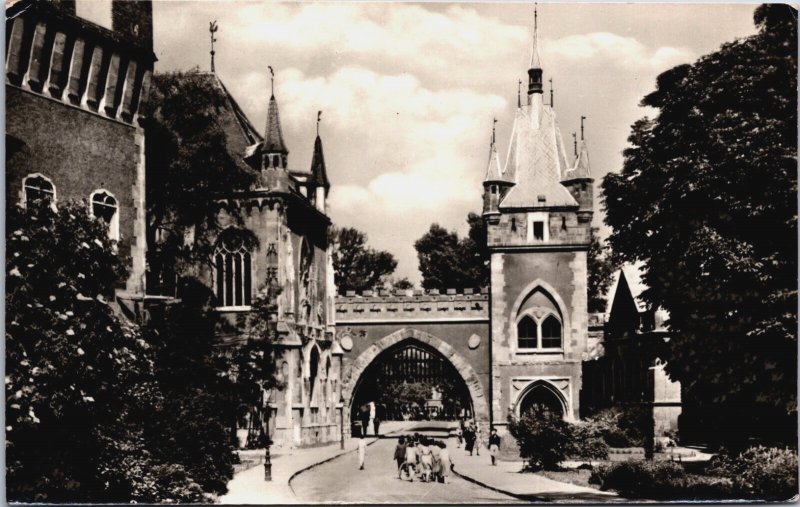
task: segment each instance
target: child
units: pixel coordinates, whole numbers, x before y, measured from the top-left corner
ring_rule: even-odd
[[[358,442],[358,450],[357,450],[359,465],[359,470],[364,470],[366,449],[366,441],[363,433],[362,433]]]
[[[394,458],[397,464],[398,474],[402,480],[402,468],[406,458],[406,448],[405,437],[400,436],[394,454]]]
[[[480,454],[480,448],[482,444],[482,433],[481,429],[479,425],[477,425],[474,430],[474,434],[475,442],[474,446],[476,455],[479,456]]]
[[[401,471],[401,476],[403,468],[404,468],[408,474],[410,482],[413,482],[416,472],[417,452],[416,448],[413,444],[413,442],[409,442],[405,450],[405,462]]]
[[[446,485],[448,482],[448,478],[452,469],[452,464],[446,444],[443,442],[438,442],[440,450],[439,453],[440,471],[443,481]]]
[[[496,466],[496,459],[499,452],[499,446],[501,440],[499,436],[496,428],[493,428],[488,441],[490,454],[491,454],[491,461],[493,466]]]
[[[432,453],[430,447],[429,442],[427,438],[423,438],[420,442],[418,446],[420,457],[420,467],[423,478],[423,481],[428,482],[431,480],[431,476],[433,463]]]
[[[463,442],[463,432],[460,426],[456,431],[457,443],[457,448],[460,448]]]

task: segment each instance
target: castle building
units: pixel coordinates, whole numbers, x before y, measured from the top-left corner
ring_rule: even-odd
[[[117,289],[119,300],[134,299],[144,294],[145,251],[144,218],[144,186],[145,182],[143,108],[147,101],[154,62],[152,31],[152,4],[148,1],[132,2],[114,0],[111,5],[112,29],[102,27],[76,16],[74,1],[23,0],[9,6],[6,13],[6,201],[23,206],[36,199],[48,199],[54,207],[66,200],[85,201],[92,215],[107,221],[109,236],[118,241],[118,253],[131,259],[129,279]]]

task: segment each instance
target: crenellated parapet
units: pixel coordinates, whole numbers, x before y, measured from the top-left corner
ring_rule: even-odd
[[[344,323],[366,322],[375,323],[405,321],[409,322],[450,321],[484,321],[489,319],[489,296],[487,287],[482,289],[466,289],[459,291],[452,289],[441,292],[437,290],[394,290],[365,291],[358,293],[348,290],[344,296],[337,296],[335,302],[337,324]]]
[[[75,16],[73,11],[48,2],[38,1],[22,1],[9,8],[6,14],[7,43],[6,50],[6,83],[63,103],[90,111],[113,120],[132,124],[141,116],[140,105],[146,104],[155,60],[151,44],[143,43],[147,17],[145,11],[139,20],[127,12],[117,14],[115,30],[110,30]],[[145,2],[129,2],[136,9],[143,10]],[[126,31],[126,24],[133,24],[132,28]]]

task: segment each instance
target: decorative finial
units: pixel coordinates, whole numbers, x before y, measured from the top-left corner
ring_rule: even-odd
[[[496,141],[496,124],[498,121],[495,116],[493,119],[492,138],[492,145],[494,145]]]
[[[572,133],[574,148],[574,154],[576,158],[578,154],[577,149],[577,133],[575,132]]]
[[[209,27],[211,46],[210,57],[211,55],[211,73],[215,72],[215,55],[214,44],[217,40],[214,35],[218,30],[217,21],[215,20],[209,23]]]
[[[588,118],[584,116],[581,116],[581,139],[583,142],[584,138],[584,120],[586,120]]]
[[[529,68],[540,68],[540,58],[538,48],[538,4],[536,1],[534,4],[534,24],[533,33],[532,50],[530,66]]]
[[[273,68],[270,66],[268,66],[269,72],[270,70],[271,80],[271,96],[274,97],[274,76],[275,76]]]
[[[521,78],[518,82],[518,107],[521,107],[521,86],[522,82]]]
[[[321,118],[322,111],[320,109],[318,112],[316,126],[317,136],[319,136],[319,129]]]
[[[553,79],[551,78],[549,78],[550,90],[550,105],[552,109],[554,106],[554,98],[553,83]]]

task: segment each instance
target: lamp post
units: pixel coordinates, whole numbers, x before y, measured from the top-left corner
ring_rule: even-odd
[[[340,413],[340,448],[342,451],[345,447],[345,424],[344,417],[344,398],[342,394],[340,397],[340,409],[339,407]]]

